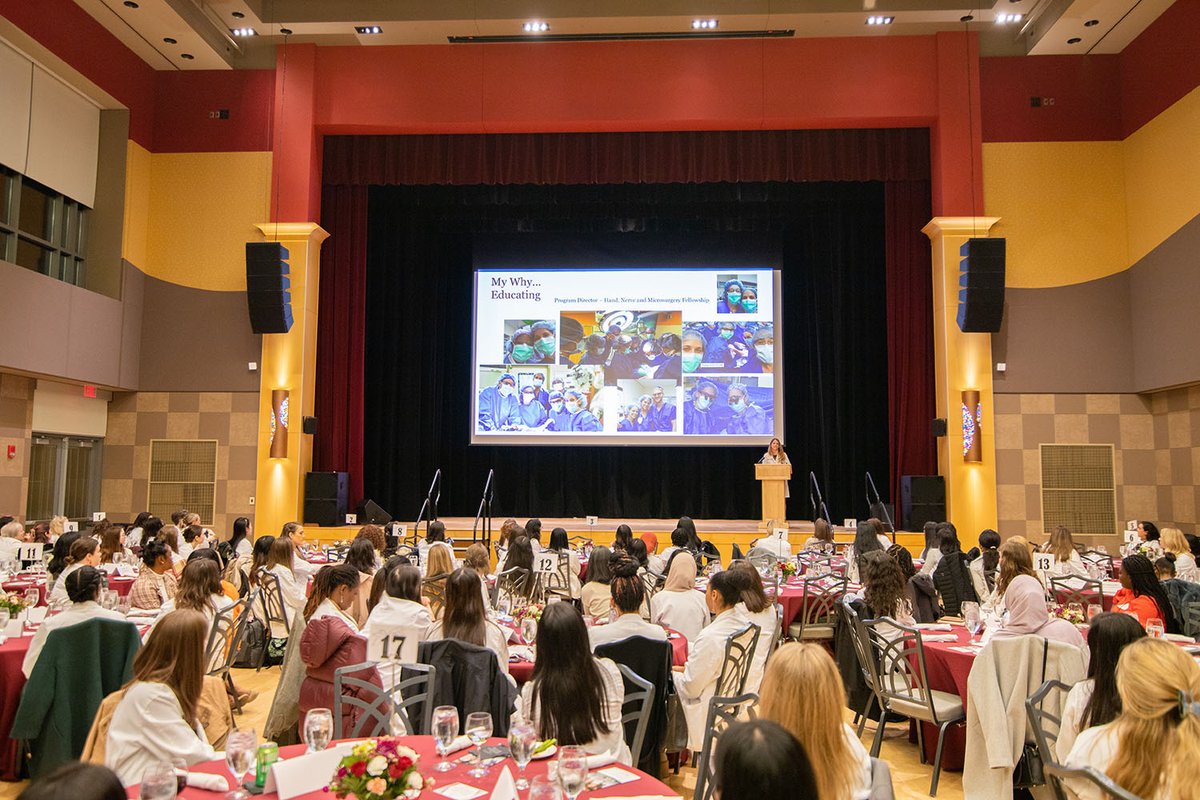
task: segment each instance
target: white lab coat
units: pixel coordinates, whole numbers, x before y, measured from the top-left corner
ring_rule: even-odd
[[[379,604],[371,611],[361,633],[368,641],[368,653],[371,653],[371,642],[384,637],[402,636],[411,641],[412,662],[416,661],[416,643],[425,638],[432,623],[432,619],[429,609],[421,603],[395,598],[385,594],[380,600]],[[390,687],[401,680],[401,670],[391,663],[381,662],[378,668],[385,687]],[[404,659],[400,658],[396,663],[404,663]],[[406,640],[406,652],[410,648]]]
[[[758,693],[765,669],[765,664],[771,649],[771,640],[774,634],[777,617],[775,604],[770,604],[763,610],[757,613],[750,613],[744,603],[739,603],[734,607],[744,621],[759,626],[759,632],[744,691]]]
[[[721,613],[693,640],[689,642],[689,655],[683,673],[673,672],[673,679],[687,720],[689,747],[693,752],[702,752],[705,736],[705,729],[709,700],[714,696],[716,685],[721,673],[727,642],[732,635],[746,626],[746,620],[734,607]]]
[[[37,660],[51,631],[71,626],[95,618],[125,621],[125,617],[119,612],[105,609],[93,600],[73,604],[60,613],[46,618],[33,636],[22,665],[22,671],[27,679],[31,675]]]
[[[752,548],[762,549],[770,553],[778,559],[789,559],[793,554],[785,532],[784,536],[780,537],[774,534],[760,538],[752,544]]]
[[[618,668],[612,660],[605,658],[596,658],[595,662],[600,672],[605,693],[603,708],[603,718],[608,730],[600,734],[593,741],[579,745],[588,753],[594,755],[612,754],[620,764],[632,766],[633,762],[630,750],[624,739],[621,717],[624,698],[624,683]],[[541,704],[535,709],[531,709],[533,681],[525,683],[521,693],[522,707],[536,730],[540,731]]]
[[[923,564],[918,574],[932,576],[943,555],[940,550],[935,548],[928,551]]]
[[[253,545],[247,536],[239,541],[235,549],[235,555],[238,557],[248,557],[252,556],[253,550]]]
[[[300,579],[303,585],[306,585],[308,580],[317,572],[318,567],[305,560],[297,547],[293,555],[292,571],[296,578]]]
[[[1076,576],[1084,578],[1089,578],[1087,571],[1086,566],[1078,552],[1073,550],[1066,561],[1055,558],[1054,563],[1049,572],[1049,576],[1058,577]]]
[[[1083,729],[1081,725],[1084,711],[1094,692],[1094,679],[1087,679],[1076,684],[1070,689],[1064,702],[1058,738],[1054,746],[1057,762],[1065,763],[1066,757],[1070,753],[1077,738]]]
[[[267,571],[278,579],[282,594],[284,603],[287,608],[289,623],[294,624],[297,615],[301,614],[307,602],[307,579],[279,564]],[[271,638],[281,639],[289,636],[289,632],[280,622],[272,622],[271,627]],[[260,595],[260,604],[262,599]]]
[[[183,719],[182,710],[173,692],[163,683],[135,682],[127,690],[115,709],[108,732],[105,754],[105,765],[114,771],[124,786],[140,783],[145,772],[151,767],[163,761],[180,761],[188,766],[216,759],[217,755],[200,729]]]
[[[593,651],[599,645],[621,640],[634,636],[638,636],[659,641],[667,641],[667,632],[660,626],[646,622],[638,612],[621,614],[617,619],[610,623],[601,625],[594,625],[588,629],[589,642]]]
[[[66,578],[71,574],[86,565],[82,563],[75,563],[66,567],[55,581],[47,599],[47,605],[51,608],[58,607],[67,608],[71,603],[66,587]]]
[[[710,613],[705,602],[705,594],[694,590],[682,591],[670,591],[664,590],[655,594],[650,600],[651,614],[651,621],[676,630],[688,639],[689,643],[695,640],[705,626],[709,623]]]
[[[1080,732],[1071,750],[1062,760],[1065,766],[1073,768],[1092,767],[1101,773],[1105,773],[1119,749],[1119,738],[1115,721],[1105,725],[1089,728]],[[1096,785],[1090,782],[1078,779],[1066,779],[1064,783],[1068,796],[1080,800],[1103,800],[1107,795],[1102,793]],[[1169,793],[1160,791],[1158,797],[1169,797]]]

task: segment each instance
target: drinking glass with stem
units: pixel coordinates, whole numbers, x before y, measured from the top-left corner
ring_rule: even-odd
[[[588,772],[586,753],[581,747],[565,746],[559,750],[558,756],[557,773],[559,783],[565,796],[570,800],[576,800],[586,787],[586,783]]]
[[[24,594],[24,598],[26,609],[26,623],[30,622],[31,609],[37,605],[40,601],[41,593],[38,588],[30,588],[25,590]]]
[[[493,733],[493,721],[489,712],[471,712],[467,717],[465,728],[465,732],[470,740],[476,747],[477,763],[475,767],[468,771],[468,775],[478,778],[488,775],[489,771],[483,763],[482,745]]]
[[[248,793],[242,789],[242,783],[245,776],[254,766],[257,753],[257,738],[254,729],[235,729],[228,734],[226,742],[225,755],[226,765],[230,772],[234,782],[234,787],[225,795],[228,800],[246,800]]]
[[[313,708],[306,714],[304,725],[304,739],[309,753],[314,753],[325,750],[328,746],[333,734],[333,722],[332,711],[327,708]]]
[[[153,764],[144,771],[139,787],[139,794],[140,800],[173,800],[178,794],[178,781],[173,765],[169,762],[164,761]]]
[[[518,790],[524,790],[529,788],[529,782],[525,776],[525,769],[532,757],[533,749],[537,742],[536,732],[532,724],[522,719],[517,721],[510,727],[509,736],[510,752],[519,769],[519,774],[515,785]]]
[[[963,602],[961,605],[961,611],[965,626],[971,634],[970,641],[974,641],[979,631],[982,627],[982,617],[979,604],[974,602]]]
[[[432,727],[436,742],[437,750],[442,760],[435,765],[434,769],[439,772],[445,772],[453,769],[455,765],[446,759],[451,744],[458,735],[459,729],[459,716],[456,706],[439,706],[434,709],[432,717]]]

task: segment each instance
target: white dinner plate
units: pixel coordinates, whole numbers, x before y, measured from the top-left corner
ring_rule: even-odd
[[[540,760],[552,757],[557,751],[557,745],[551,745],[551,746],[537,754],[532,756],[532,760]]]

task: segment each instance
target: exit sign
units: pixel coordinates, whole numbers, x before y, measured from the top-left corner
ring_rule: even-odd
[[[97,390],[95,385],[85,384],[83,387],[83,396],[90,398],[96,398],[97,394]]]

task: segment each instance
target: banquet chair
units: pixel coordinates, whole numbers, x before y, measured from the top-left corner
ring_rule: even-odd
[[[1181,610],[1181,622],[1185,634],[1195,636],[1200,635],[1200,601],[1194,600],[1183,602]]]
[[[1102,604],[1103,595],[1102,584],[1101,580],[1083,578],[1075,575],[1050,578],[1051,593],[1055,600],[1065,606],[1071,603],[1078,603],[1085,609],[1090,604]]]
[[[1120,800],[1141,800],[1143,799],[1122,788],[1106,775],[1091,767],[1077,768],[1071,768],[1055,763],[1045,762],[1044,767],[1045,772],[1051,779],[1055,786],[1060,786],[1065,779],[1074,779],[1084,781],[1092,784],[1100,790],[1100,796]],[[1059,797],[1065,797],[1060,793]]]
[[[639,760],[645,738],[654,709],[655,686],[652,682],[643,678],[626,665],[617,664],[625,683],[625,692],[622,710],[621,722],[625,727],[625,734],[635,765]],[[635,723],[633,735],[629,740],[629,722]]]
[[[651,570],[647,569],[642,575],[642,579],[644,586],[647,605],[650,600],[662,587],[665,583],[665,576],[659,574]]]
[[[844,576],[829,575],[816,578],[805,578],[803,582],[803,593],[798,621],[790,624],[788,631],[789,638],[799,641],[832,639],[834,635],[834,625],[836,621],[836,606],[847,590],[848,579]]]
[[[692,758],[697,769],[693,800],[711,800],[715,787],[712,779],[711,770],[719,737],[731,724],[754,716],[754,707],[758,701],[758,695],[754,693],[747,693],[731,697],[723,696],[719,694],[710,699],[705,729],[706,735],[701,753]]]
[[[718,678],[715,693],[719,697],[731,697],[741,695],[744,690],[756,647],[758,636],[761,631],[759,625],[747,624],[747,626],[731,635],[727,642],[721,672]]]
[[[421,592],[423,597],[428,599],[430,612],[434,620],[440,619],[445,603],[446,583],[450,573],[443,573],[428,577],[421,581]]]
[[[965,723],[966,715],[963,701],[958,695],[930,688],[923,644],[918,628],[903,625],[887,616],[861,623],[866,627],[871,646],[870,657],[876,665],[878,696],[886,712],[917,720],[918,744],[923,764],[925,755],[921,722],[927,722],[939,727],[930,791],[930,796],[936,796],[946,730],[953,724]],[[888,715],[881,714],[871,750],[872,757],[879,757]]]
[[[329,563],[337,563],[344,562],[348,554],[350,547],[349,545],[335,545],[327,547],[325,551],[326,557]]]
[[[415,566],[419,558],[418,550],[410,545],[400,544],[393,550],[392,555],[402,557],[408,559],[411,565]]]
[[[218,612],[214,617],[206,647],[207,675],[218,677],[228,687],[234,710],[240,713],[242,704],[234,687],[230,671],[240,649],[245,632],[247,620],[250,616],[249,609],[253,607],[259,589],[254,589],[244,598]]]
[[[339,668],[334,673],[334,739],[399,735],[399,731],[393,731],[393,716],[398,717],[405,735],[430,735],[433,704],[432,700],[437,671],[433,665],[413,663],[400,664],[402,677],[401,681],[390,688],[382,688],[374,683],[355,676],[376,667],[376,663],[370,661]],[[351,730],[343,730],[344,705],[358,712]]]
[[[1033,732],[1035,741],[1044,764],[1060,763],[1055,748],[1061,726],[1061,717],[1053,714],[1045,708],[1047,698],[1055,691],[1062,692],[1064,696],[1069,692],[1071,687],[1057,680],[1046,680],[1025,702],[1026,713]],[[1059,779],[1050,776],[1049,784],[1057,800],[1067,800],[1067,795]],[[1060,700],[1059,707],[1063,704]]]
[[[547,597],[552,596],[567,600],[571,600],[571,572],[570,553],[561,551],[558,556],[558,565],[554,571],[538,577],[543,579],[543,596]]]
[[[883,709],[883,704],[879,697],[878,687],[877,664],[872,658],[870,638],[864,625],[855,609],[843,599],[838,605],[838,612],[841,616],[842,625],[846,625],[862,678],[869,692],[863,708],[855,711],[855,720],[858,724],[857,734],[861,739],[873,705]]]
[[[525,596],[525,587],[530,575],[530,571],[522,567],[512,567],[498,574],[493,589],[492,603],[494,608],[498,608],[501,592],[505,593],[510,597]]]
[[[263,620],[269,632],[273,630],[273,623],[279,623],[284,630],[291,632],[291,623],[278,578],[264,568],[260,568],[258,582],[260,589],[259,598],[263,613]],[[258,669],[263,669],[261,664]]]
[[[1084,552],[1082,557],[1085,562],[1091,562],[1096,564],[1105,570],[1107,575],[1112,576],[1115,574],[1115,563],[1114,558],[1110,554],[1091,549]]]
[[[626,638],[598,645],[595,649],[596,658],[609,658],[623,670],[627,669],[650,682],[652,686],[665,688],[650,699],[647,726],[644,732],[640,749],[631,748],[635,766],[655,778],[661,773],[661,751],[666,730],[669,695],[673,693],[674,685],[671,678],[673,648],[670,641],[656,640],[640,636],[632,636]],[[632,738],[636,733],[628,723],[625,727],[626,738]],[[625,685],[627,692],[637,684],[626,680]]]
[[[755,568],[761,572],[764,570],[773,568],[780,560],[777,555],[763,548],[754,547],[747,553],[746,558]]]

